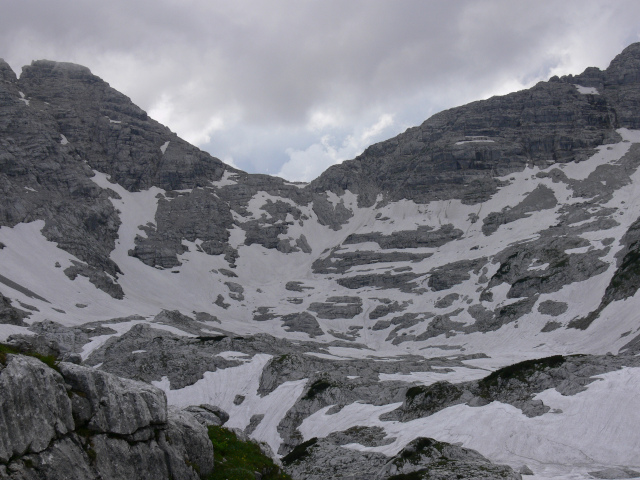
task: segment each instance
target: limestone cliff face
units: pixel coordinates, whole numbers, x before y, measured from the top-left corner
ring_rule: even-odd
[[[154,225],[138,238],[131,254],[150,266],[170,269],[181,264],[178,256],[186,251],[182,241],[201,241],[200,249],[211,255],[224,254],[232,267],[238,252],[229,242],[229,231],[236,225],[246,232],[244,245],[257,244],[284,252],[307,251],[299,235],[288,237],[290,219],[306,223],[299,206],[311,205],[318,222],[338,230],[352,215],[342,204],[332,205],[326,198],[326,191],[340,195],[348,190],[358,195],[359,206],[372,206],[381,193],[387,202],[406,198],[422,204],[437,199],[459,199],[473,205],[488,200],[502,184],[498,177],[529,167],[584,160],[596,146],[619,140],[615,128],[639,126],[640,88],[635,69],[640,48],[634,44],[619,55],[605,72],[592,68],[575,77],[554,78],[523,91],[447,110],[394,138],[369,147],[360,157],[330,168],[305,189],[273,177],[243,173],[192,146],[155,121],[127,98],[82,66],[42,60],[25,67],[19,80],[5,62],[0,62],[0,131],[4,132],[0,141],[0,226],[45,219],[44,235],[83,262],[68,270],[69,277],[83,276],[117,299],[124,295],[116,280],[122,271],[109,255],[115,246],[120,219],[108,197],[116,198],[90,180],[96,170],[131,192],[157,187],[167,191],[193,190],[160,198]],[[259,191],[283,198],[266,210],[264,218],[249,218],[248,201]],[[574,85],[596,88],[597,94],[582,95]],[[231,176],[234,182],[216,183]]]
[[[0,366],[0,478],[9,480],[28,479],[121,479],[125,478],[148,479],[197,479],[213,470],[213,450],[205,428],[188,412],[168,410],[165,393],[147,384],[119,378],[113,375],[68,363],[60,363],[57,371],[32,357],[11,354],[3,356]]]
[[[480,203],[494,194],[499,184],[495,177],[505,175],[531,165],[546,166],[556,163],[584,160],[599,145],[612,142],[617,136],[613,130],[620,127],[633,128],[640,126],[640,79],[638,72],[640,44],[633,44],[616,57],[604,72],[592,67],[577,76],[555,77],[530,89],[471,103],[436,114],[418,127],[411,128],[401,135],[371,146],[356,159],[331,167],[312,183],[312,188],[318,191],[330,190],[336,192],[348,190],[360,193],[362,204],[372,204],[380,192],[392,200],[407,198],[422,203],[438,199],[460,199],[468,203]],[[594,94],[582,95],[575,85],[596,88]]]

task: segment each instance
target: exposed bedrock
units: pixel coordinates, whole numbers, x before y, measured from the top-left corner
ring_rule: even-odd
[[[308,309],[316,313],[319,318],[327,319],[346,318],[352,318],[362,313],[362,299],[359,297],[342,296],[340,297],[328,297],[325,302],[315,302],[311,303]]]
[[[526,165],[548,166],[552,164],[583,160],[591,154],[596,146],[615,141],[619,138],[613,129],[621,127],[640,128],[640,97],[638,67],[640,55],[640,44],[636,43],[628,47],[614,59],[605,71],[590,67],[580,75],[552,78],[547,82],[541,82],[530,89],[473,103],[441,112],[398,136],[371,146],[355,159],[329,168],[309,186],[316,191],[332,191],[338,194],[346,190],[358,193],[360,205],[373,205],[380,193],[391,201],[406,198],[420,203],[453,198],[460,199],[465,203],[477,203],[487,200],[497,189],[499,182],[495,177],[524,169]],[[576,89],[575,84],[597,88],[599,95],[584,95]]]
[[[205,428],[188,412],[167,410],[166,397],[162,391],[149,385],[120,378],[93,369],[66,363],[60,363],[57,371],[32,357],[9,354],[0,358],[0,383],[3,394],[0,399],[0,478],[9,480],[28,479],[120,479],[124,478],[196,480],[213,470],[213,450]]]
[[[441,246],[449,242],[462,237],[463,232],[450,224],[442,226],[437,230],[429,226],[420,226],[415,230],[407,230],[399,231],[386,235],[377,232],[358,234],[352,234],[347,237],[344,242],[345,245],[369,242],[376,242],[384,249],[395,249],[429,247],[431,248]]]
[[[188,193],[170,195],[169,193],[158,200],[158,206],[155,216],[155,224],[142,227],[147,237],[140,235],[136,236],[136,247],[129,253],[148,265],[170,268],[181,264],[177,256],[185,253],[188,249],[181,241],[197,242],[196,249],[209,255],[219,255],[231,251],[228,242],[229,234],[228,230],[233,224],[233,219],[227,203],[223,201],[209,189],[197,188]]]
[[[10,324],[19,326],[24,325],[23,319],[29,315],[29,313],[13,306],[11,301],[0,293],[0,324]]]
[[[500,212],[493,212],[486,216],[483,220],[482,232],[486,235],[490,235],[498,230],[500,226],[510,223],[522,218],[525,218],[534,212],[554,208],[558,202],[553,192],[550,188],[543,185],[539,185],[521,202],[514,207],[510,208],[506,207]]]
[[[333,249],[329,256],[315,260],[312,265],[312,269],[314,273],[325,274],[343,274],[349,271],[353,267],[364,265],[369,265],[379,263],[414,262],[418,262],[431,256],[431,253],[418,254],[403,252],[372,252],[368,251],[340,252],[339,249]]]
[[[289,454],[283,458],[284,469],[295,478],[303,478],[307,480],[323,480],[328,478],[356,480],[401,480],[406,479],[447,480],[460,478],[478,480],[500,479],[511,480],[519,480],[523,478],[506,465],[495,465],[476,451],[428,438],[421,437],[414,440],[394,456],[390,458],[380,453],[360,451],[341,447],[339,441],[335,438],[330,437],[321,439],[312,439],[302,444]]]

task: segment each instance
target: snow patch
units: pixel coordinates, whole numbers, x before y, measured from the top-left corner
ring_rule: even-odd
[[[25,98],[25,94],[23,92],[19,91],[19,93],[21,97],[19,100],[25,103],[26,106],[29,106],[31,101]]]
[[[60,134],[61,139],[60,142],[61,145],[67,145],[69,143],[67,138],[62,134]]]
[[[577,466],[585,471],[608,466],[624,465],[636,469],[640,466],[640,431],[636,428],[640,421],[640,412],[630,400],[640,395],[640,368],[625,368],[599,376],[582,392],[572,396],[563,396],[553,388],[540,393],[534,398],[542,401],[551,408],[550,412],[538,417],[528,418],[517,408],[497,401],[483,407],[453,406],[426,417],[402,423],[396,421],[386,422],[379,419],[380,415],[396,408],[401,404],[378,406],[356,403],[346,406],[337,414],[327,415],[328,406],[305,419],[299,429],[305,440],[314,436],[320,437],[355,426],[379,426],[385,429],[387,437],[396,437],[392,443],[380,447],[348,446],[359,450],[379,452],[388,455],[395,455],[409,442],[419,436],[427,436],[451,443],[461,442],[465,447],[475,449],[495,462],[511,464],[515,468],[527,463],[535,472],[546,471],[545,477],[555,477],[570,474]]]
[[[470,143],[494,143],[494,140],[492,140],[485,136],[465,136],[465,140],[456,142],[455,145],[460,145]]]
[[[166,141],[161,147],[160,145],[160,149],[163,155],[165,154],[166,150],[169,145],[170,141]]]
[[[580,94],[586,94],[599,95],[599,94],[598,90],[594,87],[587,87],[576,84],[574,84],[574,85]]]
[[[34,335],[34,332],[28,331],[28,327],[18,326],[7,324],[0,324],[0,341],[4,342],[12,335]]]
[[[249,361],[239,366],[204,373],[203,378],[197,382],[181,389],[171,390],[167,376],[152,384],[165,391],[169,404],[181,407],[192,405],[209,404],[218,406],[229,413],[231,419],[226,423],[227,427],[244,429],[248,425],[252,415],[264,414],[264,418],[250,436],[257,440],[266,442],[276,453],[282,441],[276,427],[304,391],[307,380],[291,381],[284,383],[271,393],[263,397],[258,394],[258,390],[262,371],[272,357],[266,354],[257,354]],[[238,394],[246,397],[241,405],[235,405],[234,400]]]
[[[220,352],[220,353],[216,355],[225,359],[230,360],[244,359],[249,356],[248,355],[248,354],[242,352],[234,351],[227,351],[223,352]]]
[[[192,334],[172,326],[159,323],[152,323],[149,325],[153,328],[160,330],[167,331],[174,334],[178,336],[194,338],[198,336],[193,334]]]
[[[211,185],[218,187],[222,187],[230,185],[234,185],[237,184],[237,180],[240,176],[238,174],[229,170],[225,170],[220,180],[216,181],[210,181]]]
[[[462,367],[445,367],[442,372],[437,371],[433,372],[411,372],[408,374],[387,374],[383,373],[379,374],[379,381],[399,381],[427,386],[440,381],[447,381],[451,383],[455,383],[476,380],[486,377],[490,373],[486,370],[478,368],[474,369]]]

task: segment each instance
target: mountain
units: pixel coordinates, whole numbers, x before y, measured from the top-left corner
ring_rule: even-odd
[[[628,46],[604,71],[590,67],[579,75],[552,78],[529,89],[447,110],[394,138],[369,147],[361,156],[334,166],[307,185],[239,171],[180,139],[83,66],[41,60],[24,67],[19,79],[4,61],[0,68],[0,341],[160,387],[173,407],[212,404],[229,413],[228,424],[269,445],[295,478],[388,478],[447,478],[434,470],[434,441],[457,459],[475,458],[469,451],[541,479],[593,474],[596,478],[631,478],[640,467],[639,416],[632,401],[640,392],[640,298],[636,295],[640,282],[640,43]],[[514,470],[496,465],[485,478],[508,478]],[[414,469],[388,465],[412,457]]]

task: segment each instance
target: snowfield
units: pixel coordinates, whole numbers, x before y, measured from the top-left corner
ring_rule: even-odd
[[[72,281],[63,271],[79,260],[42,236],[43,220],[0,228],[0,291],[18,307],[29,310],[28,323],[51,320],[70,327],[118,318],[123,320],[107,325],[116,332],[94,336],[81,349],[82,360],[164,310],[176,310],[192,318],[198,311],[218,318],[199,334],[232,332],[236,335],[268,334],[295,342],[313,341],[327,346],[323,351],[306,351],[308,357],[336,361],[400,361],[408,354],[425,357],[462,358],[458,367],[380,374],[377,381],[414,385],[479,380],[495,369],[524,360],[559,354],[615,354],[640,332],[640,294],[609,303],[587,330],[567,328],[570,322],[597,310],[616,271],[623,238],[640,212],[640,171],[625,166],[624,159],[634,144],[640,143],[640,132],[619,128],[620,142],[599,147],[593,157],[581,162],[530,168],[498,178],[504,185],[484,204],[468,205],[458,200],[436,201],[424,205],[405,200],[359,208],[357,196],[348,191],[341,196],[326,194],[329,204],[349,209],[351,216],[338,230],[322,224],[311,205],[296,205],[292,200],[260,191],[249,200],[245,215],[235,212],[229,243],[239,254],[230,277],[224,255],[206,255],[199,247],[201,240],[183,243],[189,250],[178,258],[181,264],[171,269],[151,268],[129,254],[139,237],[147,236],[141,227],[155,225],[158,200],[168,193],[158,187],[133,193],[110,181],[106,174],[96,171],[92,181],[109,192],[121,222],[116,245],[110,257],[122,270],[117,279],[126,296],[116,300],[81,276]],[[640,411],[633,400],[640,397],[640,368],[626,368],[602,375],[576,396],[563,396],[552,388],[537,395],[552,411],[531,419],[514,406],[497,402],[480,407],[457,405],[406,423],[379,420],[381,415],[399,407],[398,402],[379,406],[355,401],[330,414],[333,405],[325,406],[305,417],[298,429],[305,440],[358,426],[381,427],[392,442],[378,448],[349,443],[348,448],[394,455],[417,436],[428,436],[478,450],[492,461],[533,468],[535,479],[584,479],[588,471],[614,466],[640,468]],[[563,220],[568,209],[577,213],[571,227],[590,226],[577,236],[578,245],[563,252],[574,258],[596,252],[606,268],[584,280],[569,282],[554,291],[535,294],[535,305],[517,319],[496,329],[472,330],[477,320],[469,306],[480,305],[493,312],[516,304],[521,298],[509,298],[510,283],[493,284],[490,297],[485,294],[489,280],[501,269],[499,258],[509,248],[533,245]],[[278,427],[306,390],[309,379],[284,382],[266,396],[258,394],[260,378],[272,355],[225,351],[220,357],[243,362],[238,366],[208,372],[194,384],[174,390],[166,376],[152,383],[166,392],[169,403],[181,407],[206,403],[219,406],[231,414],[228,426],[245,429],[256,415],[264,416],[250,435],[277,451],[283,442]],[[286,253],[257,244],[245,245],[244,222],[266,218],[265,204],[279,201],[301,210],[300,221],[287,215],[288,230],[278,238],[293,243],[303,234],[312,252],[296,251]],[[435,232],[448,226],[462,233],[440,245],[409,248],[385,248],[375,239],[427,227]],[[336,255],[382,255],[398,253],[423,255],[417,260],[394,260],[392,256],[348,266],[343,274],[318,273],[314,262]],[[321,333],[311,337],[306,329],[283,324],[283,316],[349,305],[345,299],[329,302],[330,297],[358,297],[356,313],[313,314]],[[404,272],[414,275],[412,288],[369,284],[350,289],[339,281],[360,275],[397,275]],[[469,268],[455,285],[445,290],[434,290],[429,283],[434,271],[467,260],[481,266]],[[595,182],[615,182],[615,196],[581,197],[576,191]],[[523,206],[534,190],[554,197],[555,203],[525,210]],[[427,336],[435,317],[456,323],[456,329]],[[238,176],[227,172],[209,187],[212,191],[237,185]],[[527,270],[530,275],[543,275],[553,265],[533,257]],[[25,326],[0,325],[0,341],[14,334],[32,334]],[[198,338],[198,334],[156,322],[151,325],[184,338]],[[487,235],[490,218],[514,213],[508,218]],[[232,298],[230,282],[242,285],[241,297]],[[541,313],[541,303],[557,306],[554,315]],[[456,144],[494,142],[486,138],[468,138]],[[599,228],[599,212],[616,220]],[[384,306],[397,309],[374,318],[372,313]],[[579,93],[597,95],[597,90],[576,85]],[[348,239],[367,234],[368,241],[349,243]],[[169,140],[160,147],[163,156],[170,144]],[[428,314],[422,321],[411,321],[415,316]],[[268,314],[256,321],[261,308]],[[333,267],[343,258],[335,256]]]

